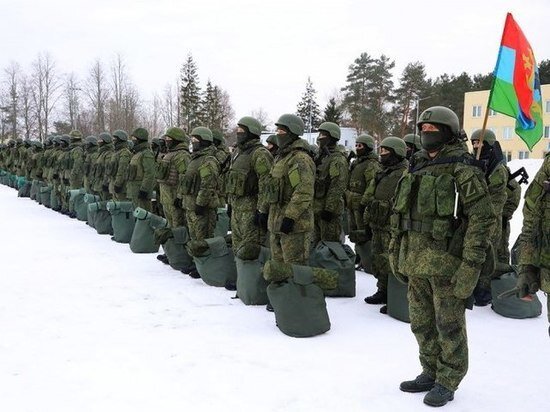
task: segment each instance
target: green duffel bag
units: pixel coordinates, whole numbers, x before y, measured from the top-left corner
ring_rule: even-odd
[[[518,280],[518,276],[515,272],[511,272],[502,275],[498,278],[493,279],[491,282],[492,303],[491,308],[497,313],[505,317],[519,319],[531,318],[540,316],[542,312],[542,305],[536,294],[531,301],[525,301],[516,296],[515,289]]]
[[[130,249],[135,253],[157,253],[159,249],[159,244],[155,242],[155,230],[166,227],[167,223],[166,219],[158,216],[142,208],[138,207],[134,210],[133,215],[136,219],[134,228],[130,242]]]
[[[41,187],[39,191],[40,191],[39,195],[41,199],[41,203],[46,207],[50,208],[51,206],[51,196],[52,186],[48,185],[46,185]]]
[[[76,213],[76,218],[81,221],[87,221],[87,205],[84,200],[84,197],[86,193],[84,188],[79,189],[73,189],[68,191],[69,195],[69,209]]]
[[[306,266],[292,265],[292,277],[285,280],[272,282],[267,288],[267,294],[275,314],[277,327],[286,335],[294,337],[311,337],[327,332],[330,328],[330,320],[326,307],[325,296],[322,288],[315,283],[313,268]],[[273,269],[280,269],[281,262],[267,261],[264,270],[264,277],[271,278],[270,273]],[[336,274],[333,279],[336,280]]]
[[[186,250],[186,245],[190,239],[187,227],[182,226],[175,228],[156,229],[159,230],[166,230],[171,232],[168,238],[161,244],[169,264],[173,269],[178,270],[191,267],[193,264],[193,259]]]
[[[237,271],[237,280],[236,285],[238,298],[246,305],[265,305],[268,303],[267,290],[268,283],[264,278],[262,273],[264,265],[271,257],[270,249],[261,246],[260,255],[255,259],[249,260],[245,260],[235,255],[235,260]]]
[[[126,201],[108,201],[106,206],[111,215],[113,231],[113,240],[119,243],[129,243],[132,237],[135,224],[135,219],[133,215],[134,208],[132,202]]]
[[[90,216],[90,210],[89,205],[100,201],[100,196],[88,193],[84,195],[84,203],[86,204],[87,218],[87,224],[92,227],[95,228],[95,217]]]
[[[23,176],[19,181],[18,188],[19,186],[18,193],[18,197],[30,197],[31,182],[27,181]]]
[[[214,237],[224,236],[228,233],[229,229],[230,221],[229,217],[225,208],[217,208],[217,220],[214,232]]]
[[[388,275],[387,296],[387,314],[394,318],[407,323],[410,323],[408,298],[407,297],[408,285],[401,282],[392,274]]]
[[[50,192],[50,207],[55,210],[59,210],[61,206],[61,202],[60,198],[57,193],[57,189],[56,191],[52,186],[52,190]]]
[[[356,297],[355,255],[353,251],[348,245],[337,242],[324,241],[320,241],[311,252],[309,262],[309,266],[335,270],[338,274],[338,286],[335,290],[326,290],[326,296],[337,297]]]
[[[237,279],[237,272],[234,255],[232,249],[228,246],[224,237],[215,237],[201,241],[191,241],[188,245],[189,252],[193,257],[196,268],[202,279],[205,283],[211,286],[223,287],[229,282],[235,283]],[[207,248],[199,248],[191,243],[206,243]],[[193,250],[201,250],[201,253],[194,253]]]
[[[98,234],[113,234],[111,215],[107,209],[107,201],[99,201],[101,202],[90,203],[88,206],[88,211],[89,221],[93,222],[93,226]]]
[[[17,175],[13,174],[10,174],[9,179],[9,186],[16,189],[18,188],[17,185]]]

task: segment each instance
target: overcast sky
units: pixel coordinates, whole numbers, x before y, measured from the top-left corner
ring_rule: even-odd
[[[506,13],[511,11],[530,42],[538,62],[550,58],[550,0],[463,0],[459,1],[355,0],[324,1],[320,0],[180,0],[0,0],[0,32],[1,40],[0,69],[16,60],[26,72],[39,52],[49,52],[56,62],[59,72],[75,72],[81,79],[85,77],[93,61],[99,57],[107,66],[118,52],[124,57],[132,79],[144,99],[150,99],[155,90],[160,94],[167,83],[174,83],[188,52],[192,53],[197,64],[201,85],[209,79],[229,92],[237,119],[262,107],[273,121],[282,113],[294,112],[309,75],[316,89],[319,103],[322,109],[330,96],[345,84],[348,67],[363,51],[375,57],[384,53],[396,62],[394,74],[396,79],[408,62],[423,61],[430,78],[444,73],[455,74],[465,71],[471,74],[491,72],[494,68]]]

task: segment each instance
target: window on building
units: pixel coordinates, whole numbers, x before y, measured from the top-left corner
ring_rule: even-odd
[[[513,128],[508,126],[503,128],[503,139],[511,139],[513,135]]]
[[[512,153],[511,151],[507,151],[505,152],[504,153],[504,157],[506,158],[507,162],[511,161],[512,159]]]
[[[527,151],[519,151],[518,155],[518,159],[522,160],[525,159],[529,159],[529,152]]]
[[[545,111],[546,113],[550,113],[550,100],[546,100],[545,103]]]
[[[497,111],[496,113],[493,109],[489,109],[489,114],[487,115],[491,116],[495,116],[497,115]]]
[[[544,138],[550,138],[550,126],[544,126],[544,130],[543,134]]]
[[[472,109],[472,117],[481,117],[481,106],[479,105],[474,105]]]

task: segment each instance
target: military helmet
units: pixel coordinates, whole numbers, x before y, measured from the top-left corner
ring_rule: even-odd
[[[90,135],[91,136],[87,136],[85,140],[85,143],[89,145],[96,145],[98,144],[98,140],[96,136]]]
[[[145,141],[148,140],[149,135],[148,131],[144,128],[138,127],[140,128],[136,128],[132,133],[131,136],[141,141]]]
[[[293,114],[282,114],[274,125],[279,126],[283,126],[287,128],[290,132],[298,136],[300,136],[303,134],[305,126],[303,120],[299,117]]]
[[[458,136],[460,132],[460,128],[458,116],[450,109],[446,107],[440,106],[434,106],[429,108],[422,112],[418,121],[417,126],[420,130],[421,125],[425,123],[439,124],[448,126],[454,136]]]
[[[489,146],[493,146],[496,141],[496,137],[495,133],[491,130],[490,129],[486,129],[484,133],[484,142],[486,142]],[[476,129],[472,134],[470,139],[471,141],[480,140],[481,136],[482,129]]]
[[[273,145],[278,146],[277,137],[277,135],[275,134],[273,134],[269,136],[268,137],[266,140],[267,143],[271,143]]]
[[[82,138],[82,133],[78,130],[72,130],[69,135],[71,140],[81,140]]]
[[[174,140],[182,142],[188,140],[187,136],[186,136],[184,130],[178,127],[171,127],[166,130],[166,131],[164,135],[169,137],[173,139]]]
[[[370,149],[373,150],[375,145],[375,142],[373,137],[367,134],[362,134],[356,138],[356,143],[360,143],[363,144]]]
[[[69,144],[71,139],[70,135],[67,134],[63,134],[59,139],[60,143],[63,142],[67,144]]]
[[[23,143],[23,139],[19,137],[17,138],[16,139],[16,144],[20,145],[21,144]]]
[[[119,140],[124,141],[128,141],[128,133],[123,130],[117,129],[119,130],[115,130],[112,134],[113,137],[118,139]]]
[[[250,116],[245,116],[240,119],[237,123],[238,126],[242,127],[246,127],[249,132],[254,135],[259,136],[261,135],[262,127],[261,123],[256,119]]]
[[[200,140],[213,142],[213,136],[211,130],[206,127],[201,126],[194,128],[191,133],[191,136],[197,136],[201,138],[202,139]]]
[[[106,132],[101,132],[98,137],[98,141],[102,141],[106,143],[112,143],[113,139],[112,135],[110,133]]]
[[[391,136],[383,139],[381,143],[380,142],[380,146],[389,149],[393,149],[394,153],[398,156],[405,158],[406,156],[406,145],[403,139],[397,137]]]
[[[420,150],[422,148],[421,143],[420,136],[416,134],[412,134],[412,133],[404,136],[403,140],[407,143],[413,145],[418,150]]]
[[[32,142],[31,140],[31,144],[33,147],[40,148],[40,149],[43,148],[43,145],[41,141],[37,140],[33,140]]]
[[[212,131],[213,142],[224,143],[225,141],[225,139],[222,132],[220,130],[215,129],[213,130]]]
[[[319,131],[323,131],[328,133],[331,137],[337,140],[339,140],[341,135],[341,130],[339,126],[335,123],[331,122],[323,122],[318,128]]]

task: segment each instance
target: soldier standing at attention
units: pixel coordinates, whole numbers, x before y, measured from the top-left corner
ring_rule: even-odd
[[[414,154],[423,148],[421,147],[420,136],[419,136],[415,134],[408,134],[403,137],[407,147],[407,152],[406,159],[409,161]]]
[[[276,155],[278,150],[278,146],[276,140],[276,135],[270,135],[266,140],[266,147],[268,150],[272,155],[274,158]]]
[[[308,265],[312,236],[314,227],[313,214],[313,204],[315,173],[315,165],[311,157],[308,153],[308,143],[299,137],[304,132],[304,123],[298,116],[291,114],[283,114],[275,124],[277,128],[277,144],[279,149],[270,173],[268,196],[270,207],[268,221],[272,260],[302,265]]]
[[[131,136],[133,144],[132,150],[133,154],[129,164],[128,179],[126,184],[128,197],[133,203],[134,207],[140,207],[148,211],[152,212],[152,206],[151,202],[152,194],[156,181],[156,173],[157,169],[153,153],[148,142],[148,133],[146,129],[142,128],[138,128],[133,131]]]
[[[111,158],[114,154],[113,136],[106,132],[101,132],[98,137],[98,156],[92,164],[92,169],[94,170],[93,185],[93,191],[99,195],[101,200],[105,201],[111,198],[109,191],[109,179],[111,175]]]
[[[319,136],[317,141],[319,146],[319,153],[315,160],[316,166],[316,173],[313,209],[314,209],[314,227],[313,246],[320,241],[328,241],[339,242],[342,231],[342,217],[344,210],[344,197],[348,180],[348,165],[345,153],[337,147],[337,143],[340,138],[340,128],[336,123],[324,122],[319,127]]]
[[[132,154],[128,146],[128,134],[122,130],[116,130],[112,135],[114,139],[114,153],[110,156],[111,161],[109,168],[110,174],[109,191],[111,194],[113,199],[117,201],[123,201],[127,200],[126,184],[128,177],[128,170]]]
[[[380,143],[380,162],[382,167],[365,191],[362,202],[365,206],[364,217],[364,224],[371,229],[372,239],[373,274],[377,279],[377,291],[371,296],[365,298],[365,302],[369,304],[387,304],[387,292],[388,278],[391,274],[391,268],[389,264],[388,250],[391,237],[390,231],[391,229],[390,218],[392,211],[395,191],[399,180],[407,170],[408,164],[406,158],[406,146],[404,141],[397,137],[387,137]],[[379,312],[387,314],[387,307],[383,306]]]
[[[401,179],[395,194],[394,211],[396,215],[392,217],[392,240],[390,246],[390,260],[394,275],[401,281],[408,281],[408,294],[411,328],[418,342],[422,373],[414,379],[400,383],[400,390],[407,392],[428,392],[424,398],[424,404],[439,407],[454,399],[454,394],[468,369],[468,350],[465,317],[466,301],[471,295],[477,283],[495,221],[493,210],[482,170],[473,164],[473,157],[468,153],[460,136],[459,119],[453,111],[444,107],[436,106],[423,111],[417,125],[421,135],[422,150],[413,156],[408,174]]]

